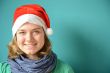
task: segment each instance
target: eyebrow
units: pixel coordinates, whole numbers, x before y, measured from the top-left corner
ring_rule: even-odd
[[[43,27],[36,27],[38,28],[33,28],[36,29],[41,29]]]
[[[41,28],[42,27],[38,27],[33,29],[31,30],[40,30]],[[25,29],[19,29],[21,30],[17,30],[20,31],[25,31]]]

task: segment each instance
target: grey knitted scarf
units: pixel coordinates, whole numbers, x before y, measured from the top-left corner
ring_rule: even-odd
[[[51,73],[51,71],[55,68],[57,59],[56,55],[52,52],[51,55],[47,56],[44,56],[42,59],[38,60],[31,60],[27,58],[22,55],[21,54],[18,58],[14,59],[8,59],[8,62],[11,68],[11,72],[14,73]]]

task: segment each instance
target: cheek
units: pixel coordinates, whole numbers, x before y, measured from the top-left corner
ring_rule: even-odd
[[[23,43],[25,39],[24,37],[17,37],[17,41],[18,45]]]
[[[40,37],[42,38],[39,40],[41,43],[42,44],[44,44],[45,40],[44,37]]]
[[[44,35],[40,35],[42,36],[37,37],[37,43],[38,41],[40,45],[44,45],[45,39],[44,40]]]

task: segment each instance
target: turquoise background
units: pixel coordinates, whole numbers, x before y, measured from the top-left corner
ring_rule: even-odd
[[[39,4],[43,6],[47,12],[50,18],[51,24],[52,29],[53,27],[54,33],[53,35],[49,37],[51,40],[53,46],[53,50],[58,56],[61,60],[71,65],[75,72],[76,73],[110,73],[110,0],[0,0],[0,62],[2,61],[6,61],[7,59],[7,54],[8,52],[7,45],[11,39],[12,35],[11,30],[13,15],[13,13],[16,8],[16,7],[20,6],[24,4],[35,3]]]

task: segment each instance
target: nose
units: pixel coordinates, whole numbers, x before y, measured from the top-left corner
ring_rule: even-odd
[[[28,42],[32,42],[34,39],[33,35],[31,33],[27,33],[26,38],[27,43]]]

